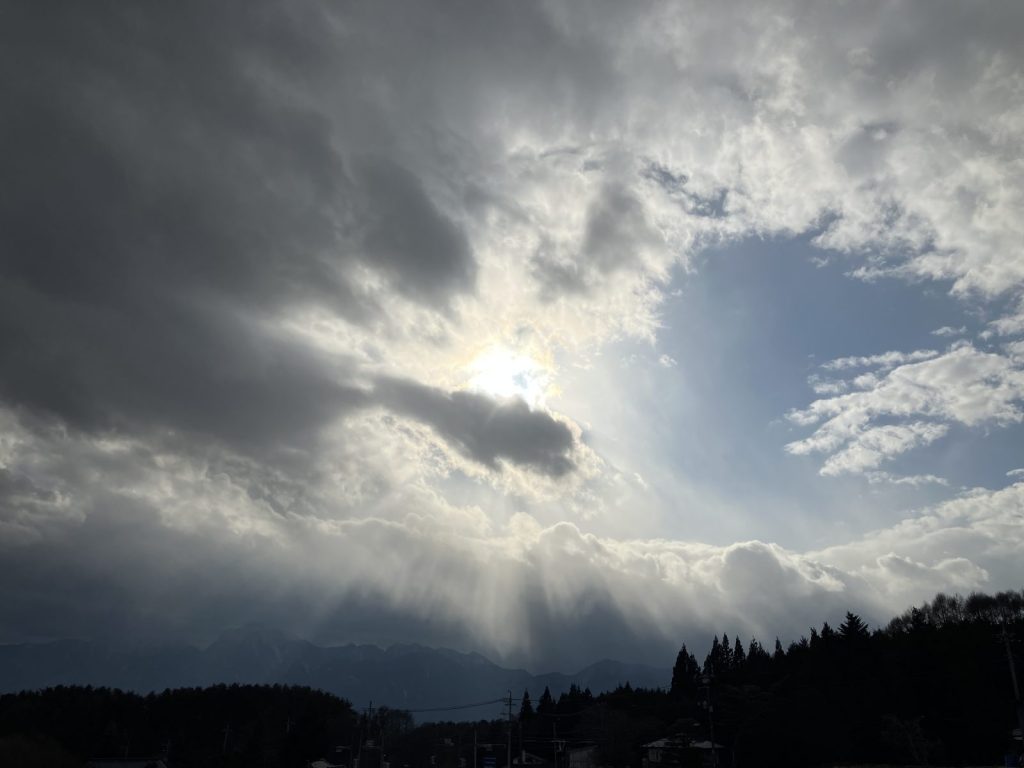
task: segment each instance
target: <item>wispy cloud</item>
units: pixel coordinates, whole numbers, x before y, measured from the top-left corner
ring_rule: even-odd
[[[868,479],[869,483],[875,484],[884,483],[896,485],[907,485],[915,487],[926,485],[940,485],[944,486],[949,484],[947,479],[932,474],[918,475],[894,475],[888,472],[880,471],[870,471],[865,473],[865,477]]]
[[[890,351],[879,354],[864,356],[852,356],[835,359],[822,364],[822,368],[830,371],[869,367],[877,367],[885,370],[909,363],[935,358],[939,353],[932,350],[917,350],[907,353],[896,351]]]
[[[1021,407],[1024,400],[1024,368],[1013,358],[978,350],[966,342],[940,355],[931,352],[906,354],[891,352],[867,358],[847,358],[838,366],[834,360],[823,367],[856,367],[864,359],[895,366],[891,371],[858,379],[856,391],[816,400],[806,408],[790,411],[788,419],[801,426],[820,424],[811,436],[786,444],[786,450],[794,455],[829,454],[820,472],[824,475],[863,472],[913,448],[933,442],[947,433],[950,424],[976,426],[984,424],[1003,425],[1020,422],[1024,417]],[[885,420],[897,423],[878,423]]]

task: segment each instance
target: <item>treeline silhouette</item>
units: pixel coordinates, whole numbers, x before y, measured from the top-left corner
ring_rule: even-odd
[[[524,749],[556,765],[568,765],[567,751],[593,745],[599,765],[641,766],[645,743],[672,736],[677,743],[711,740],[712,722],[720,766],[803,766],[873,764],[916,765],[1000,765],[1023,748],[1010,737],[1018,722],[1007,648],[1017,657],[1024,634],[1024,591],[993,594],[937,595],[933,601],[909,610],[874,631],[851,612],[836,629],[825,623],[785,648],[776,638],[770,650],[759,641],[716,636],[702,664],[684,645],[677,655],[669,691],[635,689],[625,681],[617,690],[599,695],[575,687],[555,700],[547,690],[537,699],[524,691],[513,736],[514,755]],[[461,745],[469,743],[481,725],[448,723],[420,727]],[[667,758],[682,765],[710,764],[710,755],[681,752]],[[503,741],[501,725],[490,723],[488,738]],[[499,747],[497,765],[505,764]]]
[[[784,649],[777,639],[770,653],[755,639],[745,647],[737,640],[730,646],[727,636],[715,640],[699,671],[694,656],[682,648],[674,669],[671,695],[693,715],[698,716],[700,674],[711,673],[710,689],[718,738],[731,752],[736,764],[791,765],[878,763],[925,765],[1003,764],[1005,754],[1019,754],[1021,746],[1009,738],[1018,721],[1006,645],[1016,655],[1024,626],[1024,592],[1007,591],[995,595],[973,594],[967,598],[940,594],[931,602],[910,610],[873,632],[852,612],[835,630],[828,623]]]
[[[358,718],[349,703],[330,694],[303,687],[245,685],[221,685],[204,688],[183,688],[145,696],[106,688],[66,686],[0,696],[0,767],[15,768],[81,766],[85,760],[100,758],[165,758],[170,766],[306,766],[311,759],[329,754],[337,744],[350,744],[358,738]]]
[[[516,691],[511,728],[513,757],[526,752],[554,766],[568,766],[574,750],[588,750],[593,765],[640,767],[645,743],[672,736],[677,744],[710,740],[713,726],[719,766],[815,766],[828,764],[995,765],[1022,748],[1010,738],[1017,721],[1008,652],[1017,657],[1024,632],[1024,591],[937,597],[873,630],[851,612],[835,629],[826,623],[785,647],[776,639],[770,649],[758,641],[716,636],[702,663],[683,645],[676,659],[670,690],[638,689],[624,681],[616,690],[596,695],[575,685],[555,699],[546,689],[538,696]],[[472,723],[414,723],[411,713],[383,708],[357,714],[348,702],[308,688],[257,686],[219,686],[142,696],[101,688],[61,687],[0,697],[0,765],[79,765],[90,756],[169,755],[169,766],[304,766],[319,756],[347,765],[369,737],[375,740],[392,768],[436,768],[505,765],[510,727],[494,705],[494,719]],[[684,766],[708,763],[709,752],[684,754],[669,757]]]

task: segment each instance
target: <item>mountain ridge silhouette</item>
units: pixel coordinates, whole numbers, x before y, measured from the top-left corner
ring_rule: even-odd
[[[575,684],[596,694],[629,682],[634,687],[667,687],[671,677],[670,669],[602,659],[569,674],[558,672],[534,674],[526,670],[499,666],[479,653],[401,643],[384,648],[363,644],[321,646],[274,629],[252,626],[227,629],[204,649],[182,644],[119,646],[107,642],[74,639],[0,646],[0,693],[74,684],[112,687],[144,693],[172,688],[205,686],[222,683],[274,683],[312,686],[340,696],[360,707],[372,700],[374,705],[413,710],[426,710],[497,699],[512,691],[516,708],[524,690],[528,689],[535,703],[546,686],[555,697]],[[417,715],[418,720],[442,719],[465,720],[495,717],[496,704],[480,708]]]

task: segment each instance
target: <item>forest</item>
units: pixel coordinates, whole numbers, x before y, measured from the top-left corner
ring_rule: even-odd
[[[364,768],[502,768],[511,752],[514,763],[550,767],[694,765],[721,766],[917,765],[924,766],[1002,765],[1021,753],[1021,742],[1012,735],[1023,719],[1014,677],[1024,636],[1024,591],[994,594],[941,595],[873,630],[851,612],[837,628],[825,623],[789,646],[717,635],[702,662],[684,645],[678,653],[669,690],[634,688],[625,680],[616,690],[599,694],[574,686],[556,699],[547,691],[514,693],[509,717],[480,722],[416,722],[417,714],[383,707],[360,709],[337,697],[306,687],[233,685],[171,690],[145,695],[104,688],[66,686],[0,696],[0,766],[78,766],[99,758],[161,759],[167,767],[308,766],[315,761]],[[656,755],[643,746],[667,738]]]

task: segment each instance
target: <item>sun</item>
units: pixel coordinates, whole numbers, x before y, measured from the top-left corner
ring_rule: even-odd
[[[468,367],[469,379],[468,385],[471,390],[499,399],[520,398],[532,408],[542,404],[550,382],[550,377],[546,368],[530,356],[499,345],[490,347],[475,357]]]

